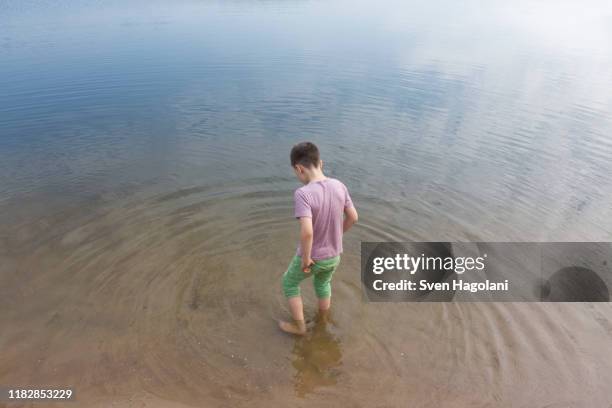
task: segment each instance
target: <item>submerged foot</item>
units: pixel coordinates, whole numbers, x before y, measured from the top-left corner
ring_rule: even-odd
[[[322,310],[324,309],[319,309],[319,310],[316,317],[316,322],[321,324],[333,323],[333,322],[330,315],[330,310],[328,309]]]
[[[293,334],[296,335],[302,335],[306,334],[306,328],[305,324],[303,320],[294,322],[279,321],[279,325],[280,329],[287,333]]]

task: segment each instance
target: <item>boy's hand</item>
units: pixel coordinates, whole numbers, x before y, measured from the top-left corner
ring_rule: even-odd
[[[311,271],[311,266],[314,265],[314,261],[312,259],[308,258],[309,259],[304,259],[303,258],[301,268],[302,266],[302,271],[305,273],[310,273]]]

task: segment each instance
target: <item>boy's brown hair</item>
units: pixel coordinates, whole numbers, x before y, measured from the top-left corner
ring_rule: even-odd
[[[319,150],[315,144],[310,142],[302,142],[293,146],[290,154],[290,158],[292,167],[294,167],[298,164],[311,168],[314,167],[318,167],[320,160]]]

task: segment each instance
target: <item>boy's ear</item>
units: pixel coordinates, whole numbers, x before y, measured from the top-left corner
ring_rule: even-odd
[[[324,169],[323,168],[324,163],[323,160],[320,159],[319,161],[319,165],[320,169]]]

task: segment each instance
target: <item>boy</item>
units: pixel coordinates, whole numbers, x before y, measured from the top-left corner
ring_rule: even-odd
[[[295,209],[293,214],[300,222],[300,242],[296,253],[283,277],[282,285],[284,293],[288,300],[293,322],[280,321],[279,326],[283,331],[298,335],[304,335],[306,331],[299,286],[300,282],[309,276],[313,276],[313,282],[318,301],[319,312],[323,315],[329,310],[331,301],[331,278],[339,263],[342,250],[342,235],[357,221],[358,217],[347,189],[343,183],[335,179],[326,177],[322,170],[323,164],[319,156],[319,150],[312,142],[302,142],[293,147],[290,154],[291,164],[297,177],[304,185],[296,190],[294,194]]]

